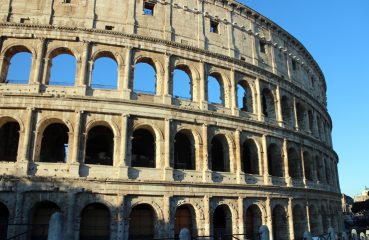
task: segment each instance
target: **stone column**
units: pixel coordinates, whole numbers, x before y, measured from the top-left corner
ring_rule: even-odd
[[[7,73],[9,64],[9,59],[2,55],[0,57],[0,83],[6,82]]]
[[[292,180],[290,175],[289,174],[289,167],[288,150],[288,140],[285,138],[283,142],[283,147],[282,152],[283,150],[283,156],[284,168],[285,172],[284,173],[287,184],[287,186],[292,186]]]
[[[227,25],[228,35],[228,56],[232,58],[234,58],[236,57],[235,53],[235,49],[234,42],[235,42],[234,31],[232,23],[233,21],[233,16],[234,12],[230,9],[228,9],[229,15],[229,17],[230,21],[225,23],[223,23]]]
[[[200,102],[199,102],[201,110],[206,110],[208,109],[207,94],[207,84],[206,67],[204,62],[202,61],[201,60],[199,65],[200,81]]]
[[[265,203],[266,207],[266,220],[265,224],[269,229],[270,239],[273,240],[273,228],[272,215],[273,211],[271,207],[271,200],[269,196],[268,195]]]
[[[255,82],[256,98],[256,102],[255,107],[256,105],[256,109],[255,113],[257,114],[259,122],[260,121],[262,121],[262,115],[263,117],[262,108],[262,99],[260,85],[260,79],[258,78],[256,78]]]
[[[264,183],[265,185],[269,185],[271,183],[270,180],[268,158],[268,152],[267,137],[268,136],[264,135],[262,137],[262,145],[263,153],[262,151],[263,165],[263,169]]]
[[[159,237],[162,237],[167,236],[171,237],[175,237],[172,234],[171,223],[172,221],[171,216],[171,212],[170,202],[171,196],[165,195],[164,194],[163,201],[163,217],[164,222],[163,224],[164,228],[164,232],[162,236]]]
[[[295,130],[298,131],[299,129],[299,127],[297,115],[296,103],[296,99],[297,98],[293,97],[293,102],[294,118],[294,122]]]
[[[121,130],[121,140],[120,144],[121,144],[120,148],[121,148],[118,165],[119,169],[119,171],[118,178],[123,179],[128,179],[128,172],[127,153],[127,143],[128,133],[127,135],[128,127],[128,123],[130,115],[126,114],[123,114],[121,119],[122,123]]]
[[[204,207],[204,230],[203,234],[204,236],[208,236],[211,235],[210,222],[211,215],[210,210],[210,199],[209,195],[205,195],[203,199]]]
[[[276,88],[276,101],[277,99],[276,104],[277,102],[276,107],[277,107],[276,111],[277,117],[277,121],[279,126],[282,127],[284,126],[283,121],[282,113],[281,98],[280,88],[278,85]]]
[[[165,123],[164,142],[164,165],[163,180],[166,181],[172,181],[173,179],[173,169],[171,166],[171,125],[172,119],[165,119]]]
[[[293,221],[294,221],[293,217],[293,213],[292,198],[289,198],[288,201],[288,214],[287,214],[289,230],[289,239],[294,239],[294,229],[293,225],[294,227]]]
[[[238,234],[240,234],[245,234],[244,216],[244,202],[242,197],[240,195],[238,198],[238,215],[239,213],[238,220],[238,227],[239,225]],[[241,239],[242,239],[242,235],[241,235]]]
[[[29,154],[29,150],[31,142],[31,138],[33,123],[33,113],[35,109],[33,108],[27,108],[26,113],[26,120],[24,128],[25,128],[24,132],[23,145],[23,149],[22,156],[20,160],[22,162],[28,162],[30,161]]]
[[[74,177],[79,177],[79,169],[80,163],[79,159],[80,147],[81,127],[81,123],[83,115],[83,111],[77,111],[75,117],[75,121],[73,138],[72,149],[72,157],[69,164],[70,171],[70,175]]]
[[[203,158],[202,156],[203,162],[203,170],[202,168],[203,176],[203,182],[210,182],[211,180],[211,172],[209,168],[209,164],[208,153],[209,149],[208,145],[209,141],[208,136],[208,126],[207,124],[203,124],[202,129],[203,148]]]
[[[49,85],[47,84],[49,84],[50,72],[52,65],[51,60],[50,62],[49,56],[45,56],[45,58],[43,60],[43,67],[41,79],[41,84]]]
[[[239,111],[237,105],[237,86],[236,73],[234,69],[232,68],[230,72],[231,87],[230,96],[231,103],[230,105],[232,112],[233,115],[238,116],[239,116]]]
[[[125,211],[124,206],[125,208],[125,201],[126,195],[119,194],[117,197],[118,198],[117,201],[118,203],[116,207],[117,209],[117,230],[116,237],[117,235],[117,240],[124,240],[125,238],[124,233],[126,224]]]
[[[127,24],[126,31],[128,34],[132,34],[136,33],[136,14],[135,16],[136,10],[136,0],[127,0],[127,14],[128,12],[127,20]]]
[[[172,90],[172,78],[171,59],[171,55],[166,53],[165,58],[164,74],[163,81],[163,103],[166,104],[171,104],[172,94],[171,96]]]
[[[79,62],[80,66],[79,71],[79,77],[78,75],[76,86],[81,89],[81,90],[80,94],[84,95],[86,90],[86,83],[91,82],[91,74],[87,74],[87,69],[90,69],[93,67],[93,63],[94,62],[90,63],[90,68],[89,67],[89,56],[90,46],[90,42],[86,41],[84,41],[82,47],[83,51],[82,54],[81,59]]]
[[[234,156],[235,156],[234,162],[236,166],[237,182],[237,183],[241,183],[242,166],[241,159],[241,134],[242,130],[240,129],[236,129],[235,134],[235,152]]]
[[[171,4],[167,2],[168,3],[166,3],[162,5],[164,9],[165,13],[164,32],[164,39],[168,41],[172,41],[172,31],[173,33],[172,24],[172,4]]]
[[[66,239],[74,239],[75,218],[75,211],[76,211],[75,207],[76,197],[76,193],[72,191],[73,192],[68,192],[68,199],[67,206],[68,204],[67,212],[65,230],[65,235]]]
[[[205,18],[204,14],[201,14],[205,11],[204,8],[204,0],[197,0],[197,4],[199,12],[197,15],[198,16],[197,20],[198,22],[197,27],[198,33],[198,48],[202,49],[206,49],[205,34],[205,28],[204,30],[205,22]]]
[[[302,175],[304,186],[305,184],[305,188],[307,185],[307,181],[308,181],[305,174],[305,164],[304,153],[303,155],[304,151],[304,147],[302,145],[300,151],[301,161]]]
[[[305,205],[306,204],[305,210],[306,208],[306,218],[307,224],[306,222],[307,229],[304,230],[306,230],[310,232],[311,232],[310,218],[309,211],[310,206],[309,205],[309,201],[306,201]]]
[[[277,72],[275,50],[276,52],[276,46],[271,45],[270,49],[271,53],[271,62],[272,72],[277,75],[278,74]],[[272,31],[270,29],[268,32],[270,37],[271,43],[273,43],[274,42],[273,37]]]
[[[132,73],[132,59],[133,51],[132,47],[127,47],[126,51],[125,60],[124,71],[123,75],[122,92],[122,98],[128,100],[132,97],[131,96],[132,89],[129,88],[134,86],[130,86],[131,77]]]
[[[32,61],[34,65],[32,75],[30,78],[29,82],[30,84],[39,85],[41,80],[40,77],[42,72],[43,62],[44,57],[47,43],[47,40],[45,39],[39,39],[39,42],[37,50],[37,55],[35,56],[33,56],[33,61]],[[38,88],[37,88],[38,90],[40,89]]]

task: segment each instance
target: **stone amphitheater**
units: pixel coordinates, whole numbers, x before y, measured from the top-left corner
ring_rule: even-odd
[[[260,225],[267,225],[271,240],[301,239],[306,229],[314,235],[325,233],[329,227],[343,231],[341,199],[337,169],[338,157],[332,147],[332,121],[327,111],[325,78],[317,63],[301,43],[271,20],[237,1],[228,0],[0,0],[0,239],[47,239],[47,223],[52,213],[59,211],[63,214],[66,239],[96,240],[117,239],[147,239],[176,238],[182,228],[188,228],[193,237],[206,236],[198,239],[231,239],[231,233],[239,239],[257,239]],[[115,65],[116,78],[113,86],[93,80],[99,59],[110,59]],[[73,82],[55,81],[56,59],[61,56],[70,57],[74,60]],[[138,72],[141,65],[148,65],[154,73],[152,91],[140,90],[136,82],[141,81]],[[9,73],[24,70],[16,61],[21,54],[29,56],[30,71],[27,79],[12,79]],[[188,96],[178,96],[175,91],[183,83],[189,90]],[[177,73],[181,73],[188,81],[179,82]],[[61,72],[73,71],[64,65]],[[219,96],[216,101],[209,99]]]

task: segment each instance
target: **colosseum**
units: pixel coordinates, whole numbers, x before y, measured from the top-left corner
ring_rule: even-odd
[[[327,110],[325,78],[316,61],[299,41],[272,21],[239,2],[231,0],[0,0],[0,239],[47,239],[48,220],[55,211],[62,212],[66,239],[96,240],[119,239],[165,239],[178,237],[181,229],[188,228],[194,238],[201,239],[259,239],[258,230],[261,225],[267,226],[271,240],[302,239],[304,231],[308,230],[315,236],[325,233],[329,227],[342,232],[341,198],[337,169],[338,157],[333,149],[331,136],[332,122]],[[13,77],[20,72],[26,72],[23,77]]]

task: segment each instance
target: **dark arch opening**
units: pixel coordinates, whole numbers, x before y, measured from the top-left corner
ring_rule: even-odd
[[[297,103],[296,106],[296,112],[298,125],[300,130],[306,130],[306,125],[305,112],[305,108],[299,103]]]
[[[151,132],[149,130],[143,129],[138,129],[133,132],[132,147],[132,152],[131,157],[132,155],[131,163],[132,167],[142,167],[155,168],[156,163],[155,162],[155,153],[156,149],[155,139]]]
[[[9,218],[9,211],[7,207],[2,203],[0,203],[0,239],[7,239],[7,234]]]
[[[65,162],[67,161],[68,153],[68,141],[69,137],[68,133],[69,129],[63,124],[58,123],[54,123],[47,126],[43,133],[42,138],[40,156],[40,162],[51,162],[49,163]]]
[[[30,231],[31,229],[30,236],[30,240],[47,240],[48,236],[48,227],[49,221],[52,215],[56,212],[60,212],[60,208],[54,203],[52,202],[46,201],[36,204],[36,205],[33,209],[31,216],[31,219],[30,224],[31,222]]]
[[[105,126],[95,126],[89,130],[87,137],[86,149],[85,164],[93,164],[108,165],[113,166],[114,138],[114,134],[111,129]]]
[[[292,116],[293,110],[292,110],[290,101],[287,96],[282,96],[281,101],[282,112],[282,116],[283,120],[287,125],[292,126],[293,122],[292,120]]]
[[[243,146],[242,159],[243,169],[244,173],[251,174],[259,174],[259,163],[258,150],[254,140],[250,139],[249,139],[244,142]]]
[[[228,172],[229,170],[229,164],[227,154],[228,149],[227,144],[227,142],[224,136],[225,135],[218,135],[214,136],[211,142],[211,170],[214,171]]]
[[[28,84],[29,82],[32,64],[32,54],[24,49],[23,50],[23,51],[15,53],[15,54],[11,56],[9,64],[4,66],[5,70],[4,74],[6,77],[6,83],[17,84]]]
[[[154,95],[156,94],[156,83],[157,85],[156,72],[155,65],[151,59],[143,59],[141,60],[135,64],[134,73],[134,79],[133,86],[134,92],[147,94]]]
[[[283,177],[284,175],[283,170],[283,166],[281,152],[280,147],[275,144],[270,144],[268,148],[268,170],[270,175],[278,177]]]
[[[302,178],[302,174],[301,159],[299,156],[299,155],[295,149],[293,148],[289,148],[288,151],[288,156],[289,172],[289,176],[292,178],[296,179],[300,179]]]
[[[0,129],[0,161],[4,161],[15,162],[17,159],[17,154],[19,142],[19,133],[20,127],[18,123],[16,122],[6,122]]]
[[[77,61],[73,54],[68,50],[62,50],[64,51],[59,54],[55,55],[51,60],[49,72],[50,72],[50,75],[47,83],[45,83],[49,85],[60,86],[73,86],[75,82],[76,75]]]
[[[258,234],[260,226],[262,225],[262,215],[260,210],[258,206],[254,204],[247,209],[246,214],[246,238],[249,239],[258,239],[259,234]]]
[[[175,237],[179,237],[179,234],[182,228],[187,228],[190,232],[192,236],[194,232],[193,229],[194,224],[193,223],[193,219],[195,219],[195,217],[193,215],[193,210],[191,206],[187,205],[180,205],[176,210],[174,222],[174,225]]]
[[[209,103],[218,104],[224,105],[224,98],[223,87],[221,77],[219,74],[212,74],[207,77],[208,84],[208,101]]]
[[[273,228],[273,239],[276,240],[282,240],[289,239],[289,236],[287,218],[286,213],[283,207],[279,205],[278,205],[274,207],[272,215],[272,223],[274,227]]]
[[[181,65],[176,67],[173,73],[173,93],[174,97],[179,98],[191,100],[192,98],[192,84],[191,75],[189,70],[188,67]]]
[[[313,178],[314,173],[313,172],[314,167],[313,164],[314,164],[311,158],[309,153],[308,152],[304,152],[303,154],[304,158],[304,164],[305,174],[305,178],[310,181],[311,181],[315,180]]]
[[[272,119],[276,119],[275,104],[274,96],[270,90],[266,88],[265,87],[262,91],[262,109],[264,116]]]
[[[97,89],[117,89],[118,79],[118,65],[114,57],[108,55],[107,57],[103,56],[96,59],[95,60],[93,66],[92,76],[91,83],[91,87]]]
[[[130,215],[129,232],[129,239],[136,240],[152,240],[154,237],[155,233],[154,229],[156,220],[155,218],[155,214],[153,208],[148,204],[142,204],[135,206],[131,211]]]
[[[245,112],[249,112],[252,113],[253,111],[253,97],[251,89],[248,83],[244,80],[242,81],[240,81],[237,85],[237,105],[240,110]]]
[[[293,209],[293,221],[294,235],[294,239],[297,240],[303,240],[303,235],[307,227],[306,213],[304,210],[300,205],[296,205]]]
[[[193,170],[195,169],[194,154],[194,148],[193,139],[190,139],[187,132],[187,134],[181,131],[176,134],[174,142],[174,168],[177,169],[184,169]]]
[[[108,208],[104,205],[100,203],[94,203],[88,205],[83,209],[81,214],[80,231],[80,240],[110,240],[110,212]]]
[[[320,232],[320,221],[319,217],[320,217],[318,213],[316,208],[313,205],[309,207],[309,216],[311,232],[313,236],[315,236],[323,233]]]
[[[214,210],[213,217],[213,231],[214,239],[220,239],[231,240],[233,236],[228,236],[232,234],[232,218],[231,213],[228,207],[224,205],[220,205]]]

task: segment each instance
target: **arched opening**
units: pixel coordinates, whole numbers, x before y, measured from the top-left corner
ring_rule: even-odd
[[[194,151],[194,141],[191,133],[189,133],[186,131],[180,131],[175,135],[174,144],[174,168],[177,169],[183,169],[194,170],[195,168],[195,163],[194,158],[195,160]]]
[[[89,205],[88,205],[83,209],[81,213],[80,230],[80,240],[110,240],[110,212],[108,208],[104,205],[100,203],[94,203]]]
[[[292,110],[290,101],[287,96],[282,96],[281,100],[282,116],[284,123],[290,126],[292,126],[293,121],[292,114],[293,111]]]
[[[286,212],[284,208],[280,205],[278,205],[273,208],[272,218],[273,232],[273,239],[276,240],[282,240],[289,239],[289,234],[287,218]]]
[[[48,227],[49,221],[52,215],[56,212],[60,212],[60,208],[54,203],[52,202],[47,201],[36,204],[36,205],[33,209],[31,216],[30,225],[30,240],[47,240],[48,236]]]
[[[214,136],[211,142],[211,156],[210,154],[211,160],[211,170],[214,171],[228,172],[230,170],[229,165],[228,154],[228,146],[227,141],[224,135],[219,134],[219,135]]]
[[[17,84],[28,84],[29,82],[32,64],[32,54],[25,48],[21,48],[23,49],[17,49],[21,52],[11,53],[11,55],[10,60],[8,65],[6,65],[6,60],[7,62],[9,57],[8,57],[4,59],[5,63],[4,70],[5,81],[6,83]]]
[[[249,239],[258,239],[259,234],[259,229],[262,224],[262,214],[259,207],[256,205],[254,204],[249,207],[248,208],[246,212],[246,238]]]
[[[132,167],[142,167],[155,168],[156,165],[155,160],[155,156],[156,148],[155,139],[151,132],[149,130],[145,129],[138,129],[133,132],[132,146],[131,163]]]
[[[284,176],[283,165],[280,147],[273,143],[269,145],[268,150],[268,165],[269,175],[278,177],[282,177]]]
[[[276,119],[275,104],[274,96],[270,90],[266,88],[265,87],[262,91],[262,109],[264,116],[272,119]]]
[[[148,204],[142,204],[135,206],[131,211],[130,215],[129,232],[129,239],[134,240],[150,240],[154,238],[155,233],[154,228],[156,220],[155,214],[153,208]]]
[[[50,75],[46,84],[50,85],[59,86],[73,86],[75,83],[76,73],[77,61],[71,51],[67,49],[59,49],[55,54],[51,54],[52,56],[51,60],[49,67],[49,71]]]
[[[323,182],[324,180],[324,170],[322,162],[320,160],[319,156],[316,156],[315,159],[315,165],[317,169],[318,181]]]
[[[233,236],[229,236],[232,234],[232,216],[229,207],[225,205],[221,205],[215,208],[213,215],[213,231],[214,239],[220,239],[231,240]]]
[[[156,71],[154,62],[150,59],[141,59],[140,61],[135,64],[134,73],[134,79],[133,86],[134,92],[147,94],[154,95],[156,94],[156,86],[157,82]]]
[[[47,162],[52,163],[63,162],[67,162],[68,154],[68,141],[69,137],[68,132],[69,131],[68,127],[63,124],[59,123],[54,123],[46,127],[43,133],[42,137],[40,155],[40,159],[39,157],[40,162]]]
[[[314,120],[313,115],[311,110],[308,111],[309,128],[309,129],[311,133],[314,133]]]
[[[2,203],[0,203],[0,239],[7,239],[8,222],[9,220],[9,211],[7,207]]]
[[[242,165],[244,173],[251,174],[259,174],[259,164],[258,149],[256,145],[254,140],[250,139],[247,139],[244,143],[242,147]]]
[[[329,222],[329,215],[328,217],[327,212],[325,208],[323,207],[321,207],[320,214],[321,212],[322,223],[323,233],[327,233],[328,232]]]
[[[208,102],[212,104],[217,104],[224,105],[224,97],[222,80],[221,76],[218,74],[213,74],[209,75],[207,80],[208,82]]]
[[[314,167],[313,166],[313,162],[311,158],[309,153],[308,152],[304,152],[303,154],[304,158],[304,164],[305,174],[305,178],[310,181],[313,181],[313,171]]]
[[[297,119],[298,125],[300,130],[306,130],[305,108],[299,103],[296,103],[296,109]]]
[[[289,148],[288,151],[288,158],[289,172],[289,176],[292,178],[297,179],[301,179],[302,177],[302,173],[301,160],[300,156],[294,148]]]
[[[19,122],[8,122],[1,126],[0,131],[0,161],[16,162],[17,158],[17,154],[19,141],[19,135],[20,127],[18,123]]]
[[[192,85],[191,74],[188,68],[188,67],[180,65],[176,67],[173,73],[173,96],[177,98],[185,99],[190,100],[192,99]]]
[[[95,126],[88,131],[86,145],[85,163],[88,164],[111,165],[109,166],[113,166],[114,139],[114,135],[113,131],[109,128],[105,126]]]
[[[250,87],[246,80],[242,80],[244,81],[240,81],[237,85],[237,101],[238,107],[241,111],[253,113],[253,95]]]
[[[320,217],[318,213],[316,208],[313,205],[309,207],[309,211],[310,229],[313,236],[317,236],[317,235],[321,234],[320,227]]]
[[[194,235],[194,231],[195,221],[196,217],[194,215],[194,211],[191,205],[180,205],[176,210],[175,214],[174,225],[175,237],[179,237],[179,235],[180,231],[184,228],[186,228],[190,231],[191,235]]]
[[[293,221],[294,235],[294,239],[297,240],[303,240],[303,235],[304,233],[307,229],[307,223],[306,212],[300,205],[296,205],[293,209]]]
[[[95,89],[117,89],[118,77],[118,65],[114,57],[111,53],[104,53],[104,55],[95,59],[93,66],[92,76],[91,83],[91,87]]]

